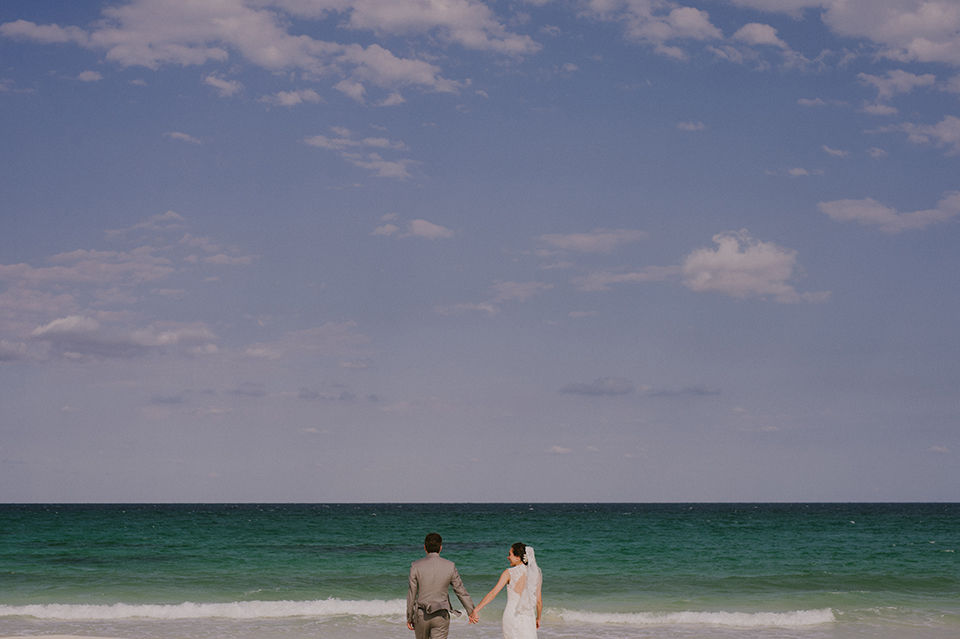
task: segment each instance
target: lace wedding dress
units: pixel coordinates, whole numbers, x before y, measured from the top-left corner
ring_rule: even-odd
[[[509,568],[510,578],[507,588],[507,601],[502,620],[503,639],[537,639],[536,607],[541,578],[540,572],[533,554],[533,549],[528,546],[527,551],[528,565],[522,564]]]

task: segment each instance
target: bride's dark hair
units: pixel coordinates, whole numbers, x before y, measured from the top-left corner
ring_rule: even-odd
[[[520,559],[525,566],[528,562],[526,556],[526,545],[521,542],[517,542],[512,545],[511,548],[513,555]]]

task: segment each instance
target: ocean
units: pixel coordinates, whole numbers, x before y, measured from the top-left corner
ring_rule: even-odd
[[[423,535],[434,530],[444,536],[443,556],[456,562],[467,589],[478,602],[506,568],[509,545],[519,540],[535,547],[543,575],[544,612],[540,638],[854,639],[960,638],[960,504],[896,504],[468,504],[0,505],[0,635],[81,635],[135,639],[413,639],[403,620],[409,563],[423,556]],[[468,625],[465,615],[452,623],[451,639],[497,638],[506,594],[482,611],[480,625]]]

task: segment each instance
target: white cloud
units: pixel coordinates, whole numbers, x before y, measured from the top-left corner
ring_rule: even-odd
[[[828,4],[831,0],[729,0],[733,5],[755,8],[763,11],[787,13],[795,17],[800,17],[804,9],[815,7],[820,7]]]
[[[385,224],[376,228],[372,233],[372,235],[378,235],[389,236],[399,232],[400,228],[395,225],[391,224]]]
[[[948,115],[935,125],[918,125],[910,123],[906,123],[892,127],[881,129],[883,131],[901,130],[907,133],[910,141],[917,144],[924,144],[931,143],[938,147],[948,147],[948,153],[952,155],[960,152],[960,118]]]
[[[193,144],[201,145],[202,141],[188,134],[180,132],[169,132],[164,134],[173,139],[184,141]]]
[[[407,222],[406,226],[407,230],[396,237],[400,238],[419,237],[431,240],[442,239],[448,239],[455,236],[455,231],[437,224],[432,223],[422,219],[418,219]],[[386,223],[376,228],[372,233],[374,235],[391,236],[400,232],[400,227],[391,223]],[[396,215],[383,216],[384,221],[389,220],[396,220]]]
[[[840,106],[847,106],[847,103],[843,101],[833,100],[824,100],[820,98],[809,99],[805,98],[797,99],[797,103],[802,106],[811,107]]]
[[[533,297],[553,288],[553,285],[541,282],[530,282],[496,281],[490,288],[495,295],[492,299],[478,303],[462,303],[451,305],[438,305],[434,307],[434,312],[443,315],[452,315],[467,312],[481,312],[491,316],[500,312],[499,303],[510,301],[524,302]]]
[[[289,332],[275,342],[250,344],[246,349],[247,356],[267,359],[300,356],[337,358],[339,360],[350,359],[363,354],[359,349],[370,340],[356,329],[356,322],[347,321],[340,323],[329,322],[323,325],[299,331]]]
[[[141,247],[128,252],[80,250],[59,254],[48,259],[58,266],[42,267],[35,267],[25,264],[0,265],[0,281],[19,282],[34,285],[45,283],[90,283],[103,284],[115,282],[137,283],[161,280],[175,271],[169,259],[155,255],[156,249],[149,247]]]
[[[384,107],[393,106],[397,106],[402,104],[406,101],[403,97],[399,92],[395,91],[386,98],[379,103],[379,106]]]
[[[26,344],[8,341],[9,340],[0,340],[0,362],[10,362],[28,359],[28,350]]]
[[[681,130],[690,131],[699,131],[704,130],[708,127],[701,122],[697,121],[698,122],[681,122],[677,124],[677,128]]]
[[[488,302],[481,303],[461,303],[447,306],[441,305],[434,306],[434,312],[443,315],[452,315],[464,312],[482,312],[491,315],[499,313],[499,308]]]
[[[848,37],[867,38],[879,46],[883,55],[900,61],[942,62],[960,67],[960,5],[954,0],[875,0],[863,1],[839,0],[730,0],[734,5],[787,13],[800,18],[804,9],[821,9],[823,22],[836,34]]]
[[[822,149],[827,153],[832,156],[837,157],[845,157],[849,155],[849,151],[840,150],[831,148],[826,145],[822,145]]]
[[[223,253],[218,253],[218,254],[205,257],[202,261],[206,263],[217,265],[248,265],[253,262],[254,256],[230,256]]]
[[[945,222],[960,214],[960,191],[946,192],[934,209],[914,211],[907,213],[898,213],[895,209],[884,206],[872,198],[857,200],[846,199],[819,203],[818,208],[833,220],[840,222],[856,221],[864,225],[876,225],[884,233],[895,234],[908,229],[923,229],[931,225]]]
[[[414,0],[393,0],[387,3],[380,0],[365,0],[318,2],[305,2],[301,0],[272,0],[271,4],[282,8],[295,15],[310,18],[319,18],[328,13],[336,12],[350,14],[345,24],[347,28],[372,31],[377,34],[407,35],[421,33],[435,33],[444,41],[458,44],[469,49],[490,51],[511,55],[533,54],[541,47],[528,36],[510,33],[486,4],[473,0],[434,0],[430,2],[421,2]]]
[[[566,385],[560,389],[560,394],[571,394],[593,396],[614,396],[632,394],[635,390],[635,386],[630,380],[620,377],[604,377],[599,378],[588,384],[582,383],[574,383]]]
[[[684,60],[688,54],[679,46],[667,44],[678,40],[719,40],[723,38],[722,32],[711,23],[707,12],[691,7],[683,7],[664,0],[588,0],[589,15],[600,20],[620,22],[624,24],[627,37],[641,43],[653,46],[656,52],[662,55]]]
[[[373,152],[365,154],[356,152],[356,149],[373,148],[384,150],[404,150],[408,147],[403,143],[398,141],[391,141],[385,138],[372,138],[354,139],[350,131],[342,127],[330,127],[337,136],[331,137],[320,135],[309,137],[304,140],[306,144],[339,152],[340,156],[347,162],[357,167],[372,171],[379,177],[388,177],[402,180],[411,177],[407,167],[419,163],[411,159],[386,160],[379,153]]]
[[[427,4],[411,1],[401,2],[309,3],[298,0],[265,0],[254,6],[241,0],[220,0],[216,2],[170,2],[166,0],[134,0],[124,5],[104,7],[102,20],[95,22],[89,31],[74,26],[41,25],[21,20],[0,25],[0,36],[44,43],[69,43],[104,52],[105,59],[123,67],[142,66],[153,69],[169,64],[185,66],[228,62],[232,54],[269,71],[300,70],[316,77],[332,75],[348,79],[354,87],[367,83],[388,89],[409,84],[440,92],[457,92],[459,83],[440,77],[440,68],[423,60],[399,58],[379,45],[342,44],[317,40],[303,34],[293,35],[288,13],[316,19],[331,11],[350,11],[349,27],[400,34],[435,30],[446,39],[467,47],[509,54],[533,53],[540,47],[528,37],[510,33],[498,23],[487,5],[471,0],[449,0]],[[231,95],[238,90],[210,75],[206,81]]]
[[[862,109],[862,112],[874,115],[886,116],[887,115],[896,115],[899,111],[897,108],[886,104],[875,104],[865,103]]]
[[[32,40],[44,44],[65,44],[70,43],[82,46],[90,46],[90,37],[83,29],[74,26],[64,27],[55,24],[51,25],[40,25],[20,19],[13,22],[0,24],[0,36],[16,39]]]
[[[679,273],[679,267],[673,266],[663,267],[651,266],[638,271],[618,273],[607,271],[596,271],[583,276],[574,277],[571,281],[578,290],[583,292],[604,291],[610,291],[612,284],[653,282],[665,281],[672,278]]]
[[[936,77],[932,74],[917,75],[899,69],[888,71],[886,77],[871,75],[862,72],[857,76],[863,84],[874,86],[878,92],[877,100],[889,100],[897,93],[911,93],[916,87],[931,86],[936,82]]]
[[[777,36],[777,30],[769,25],[757,23],[750,23],[743,26],[731,36],[733,40],[740,41],[750,45],[769,45],[785,49],[789,49],[788,44]]]
[[[548,453],[558,455],[564,455],[573,452],[572,449],[565,448],[557,445],[555,445],[546,450]]]
[[[184,227],[185,218],[173,211],[168,210],[164,213],[155,215],[126,229],[107,230],[106,235],[108,238],[115,239],[119,238],[130,232],[142,229],[144,230],[157,232],[178,231]]]
[[[515,282],[511,281],[503,282],[498,281],[491,287],[497,294],[492,302],[500,302],[514,300],[522,302],[545,291],[553,288],[552,284],[534,281],[528,282]]]
[[[352,80],[344,80],[334,85],[334,88],[352,99],[362,104],[365,103],[365,98],[366,88],[362,83]]]
[[[177,274],[188,276],[191,267],[181,258],[183,251],[198,248],[216,253],[208,256],[212,264],[247,264],[254,258],[238,255],[235,248],[220,249],[212,240],[183,235],[183,217],[168,211],[127,228],[108,232],[108,239],[118,241],[137,241],[144,235],[159,246],[140,246],[127,251],[77,250],[61,253],[48,258],[48,265],[0,264],[0,281],[8,284],[0,295],[0,340],[14,339],[27,345],[15,353],[9,348],[4,349],[3,357],[9,359],[12,355],[37,361],[58,357],[79,359],[94,358],[130,357],[150,352],[165,352],[171,349],[189,355],[216,354],[215,335],[202,323],[167,322],[145,317],[145,309],[135,306],[152,296],[173,297],[184,295],[185,288],[159,288],[157,283]],[[182,236],[179,242],[172,234]]]
[[[536,239],[549,245],[560,249],[591,253],[609,253],[623,245],[645,239],[647,235],[645,231],[620,229],[616,230],[596,229],[588,233],[560,234],[547,234],[539,236]]]
[[[408,231],[401,237],[410,237],[412,236],[425,238],[430,240],[451,238],[455,235],[454,231],[445,227],[421,219],[413,220],[408,223]]]
[[[354,166],[371,171],[378,177],[392,178],[402,180],[412,177],[407,167],[419,163],[413,160],[405,159],[389,161],[384,159],[377,153],[371,153],[366,156],[359,154],[348,154],[343,154],[344,159]]]
[[[155,323],[145,328],[130,330],[106,328],[95,319],[84,316],[69,316],[54,320],[35,329],[31,334],[31,338],[48,343],[59,355],[69,358],[93,357],[98,358],[129,357],[140,355],[155,350],[178,346],[203,346],[218,338],[202,323],[187,325],[176,323]]]
[[[100,326],[99,322],[92,318],[80,316],[70,316],[63,318],[57,319],[44,326],[39,327],[32,332],[31,336],[42,338],[48,336],[83,333],[92,333],[99,330]]]
[[[941,90],[953,93],[960,93],[960,75],[956,75],[946,81],[941,85]]]
[[[840,35],[868,38],[882,46],[887,57],[903,61],[942,62],[960,66],[960,5],[953,0],[926,0],[922,2],[897,0],[872,0],[868,3],[843,0],[832,0],[824,17],[824,22]]]
[[[304,90],[286,91],[281,91],[273,95],[266,95],[260,98],[259,102],[266,103],[275,106],[291,107],[305,103],[311,103],[316,104],[322,102],[322,98],[318,93],[311,89],[302,89]]]
[[[797,264],[797,251],[780,247],[771,242],[762,242],[755,239],[744,229],[739,232],[723,232],[712,237],[713,241],[718,245],[717,249],[702,248],[693,251],[684,260],[682,266],[683,284],[693,291],[700,292],[716,291],[738,298],[762,297],[773,296],[776,301],[782,303],[812,302],[823,301],[829,296],[829,292],[799,294],[786,282],[793,278]]]
[[[204,78],[204,83],[217,89],[218,89],[220,97],[231,97],[243,90],[243,84],[235,80],[229,81],[214,75],[209,75]]]
[[[85,82],[94,82],[102,80],[103,76],[98,72],[89,70],[81,72],[78,76],[78,80]]]

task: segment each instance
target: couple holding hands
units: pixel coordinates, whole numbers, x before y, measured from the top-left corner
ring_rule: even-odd
[[[508,584],[507,602],[502,621],[504,639],[536,639],[542,611],[541,585],[542,575],[537,565],[533,548],[522,543],[513,543],[508,554],[509,568],[504,571],[495,587],[474,607],[472,600],[464,586],[454,563],[439,556],[442,546],[442,537],[436,533],[429,533],[424,540],[425,557],[411,564],[406,610],[408,628],[414,630],[416,639],[447,639],[451,611],[458,615],[450,603],[448,589],[452,586],[456,595],[468,612],[470,623],[477,623],[479,610],[488,604]]]

